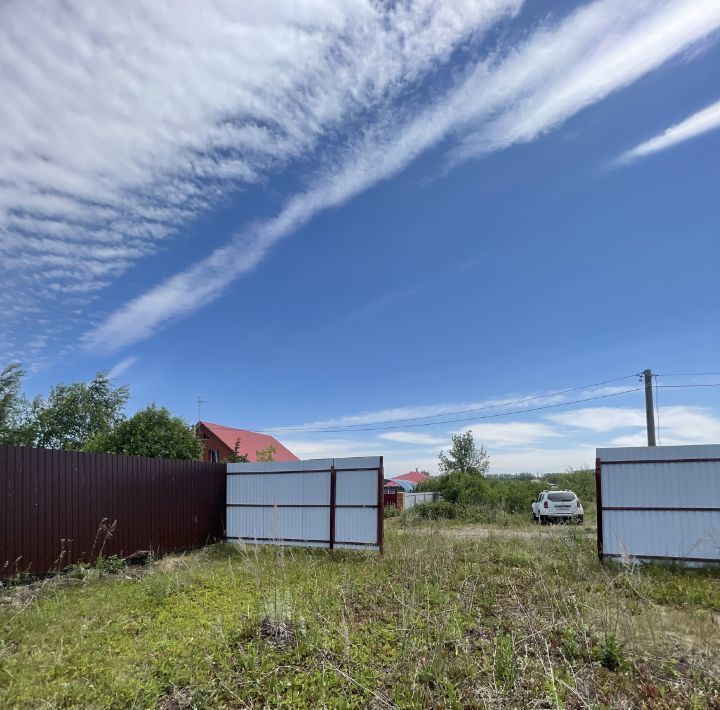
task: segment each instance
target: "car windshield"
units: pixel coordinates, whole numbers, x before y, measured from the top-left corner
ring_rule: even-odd
[[[575,500],[576,496],[571,492],[554,492],[548,494],[548,499],[553,502],[570,502]]]

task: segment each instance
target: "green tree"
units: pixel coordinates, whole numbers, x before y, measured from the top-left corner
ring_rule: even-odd
[[[270,445],[263,449],[256,451],[256,462],[270,462],[274,461],[274,455],[276,452],[276,448],[274,445]]]
[[[28,425],[34,432],[34,445],[45,448],[71,450],[81,450],[89,440],[109,433],[123,419],[123,409],[129,397],[128,386],[115,387],[107,371],[99,371],[90,383],[59,384],[52,388],[46,401],[39,397],[32,402]]]
[[[89,451],[170,459],[198,460],[202,458],[203,447],[192,426],[187,424],[182,418],[172,415],[169,409],[152,404],[129,418],[118,423],[111,431],[100,434],[92,438],[84,448]]]
[[[488,472],[490,460],[487,453],[483,446],[478,449],[471,431],[452,436],[452,446],[447,455],[442,450],[439,454],[439,467],[441,472],[446,474],[456,472],[470,473],[483,476]]]
[[[234,449],[234,451],[223,461],[229,463],[247,463],[249,459],[247,454],[240,454],[241,439],[237,438]]]
[[[22,379],[25,373],[20,363],[15,362],[8,365],[0,372],[0,444],[15,445],[31,445],[32,441],[27,424],[28,413],[30,406],[21,391]]]

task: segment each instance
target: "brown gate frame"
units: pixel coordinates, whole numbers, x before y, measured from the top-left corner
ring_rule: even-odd
[[[363,546],[371,546],[378,545],[380,554],[384,554],[384,457],[380,455],[378,469],[377,501],[375,505],[355,504],[337,504],[336,500],[337,472],[360,471],[374,470],[368,467],[356,468],[336,468],[334,464],[330,467],[330,504],[271,504],[227,503],[227,507],[275,508],[292,507],[329,508],[329,540],[316,540],[304,539],[247,537],[227,536],[228,540],[260,541],[297,542],[328,543],[330,549],[334,549],[337,541],[335,527],[337,508],[377,508],[377,541],[373,543],[343,541],[339,544]],[[245,474],[241,472],[227,472],[227,476],[236,475],[260,475],[298,473],[326,473],[328,469],[309,470],[252,472]]]
[[[601,564],[607,558],[617,558],[621,556],[616,553],[604,553],[603,547],[604,543],[603,530],[603,510],[642,511],[720,512],[720,507],[685,507],[641,506],[602,506],[602,462],[599,456],[596,460],[595,475],[596,488],[597,536],[597,549],[598,557]],[[720,462],[720,457],[706,457],[704,458],[669,459],[652,459],[605,461],[605,465],[624,464],[647,464],[713,462]],[[698,558],[649,555],[635,554],[634,558],[662,561],[676,561],[720,563],[720,558]]]

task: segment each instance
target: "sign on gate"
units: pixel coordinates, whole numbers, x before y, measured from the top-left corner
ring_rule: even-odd
[[[256,543],[333,548],[383,550],[383,457],[355,457],[285,462],[227,464],[227,539]]]

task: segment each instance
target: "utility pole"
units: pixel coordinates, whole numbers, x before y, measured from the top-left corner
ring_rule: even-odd
[[[643,370],[645,390],[646,416],[647,430],[648,446],[656,446],[655,420],[654,413],[652,383],[652,373],[650,369]]]

